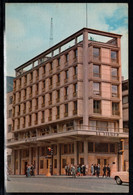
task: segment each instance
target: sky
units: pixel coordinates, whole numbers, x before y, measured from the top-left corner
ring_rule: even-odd
[[[53,45],[61,41],[72,34],[85,27],[86,27],[86,3],[6,3],[5,18],[5,32],[4,41],[5,49],[4,47],[5,57],[5,76],[15,76],[15,72],[14,69],[36,56],[44,51],[49,48],[50,34],[51,18],[53,18]],[[124,3],[87,3],[87,20],[88,22],[87,27],[90,28],[109,32],[121,34],[122,35],[121,42],[122,74],[125,80],[128,78],[128,4]]]

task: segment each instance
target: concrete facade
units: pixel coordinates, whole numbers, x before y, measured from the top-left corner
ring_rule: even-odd
[[[118,145],[121,139],[128,139],[128,133],[123,131],[122,108],[121,73],[121,44],[120,46],[121,35],[115,34],[84,28],[41,54],[32,59],[16,69],[16,77],[13,84],[13,115],[12,119],[13,123],[12,131],[14,136],[11,143],[6,144],[8,148],[13,148],[12,167],[14,170],[14,174],[25,174],[25,169],[26,163],[35,163],[35,174],[47,174],[48,170],[48,164],[51,163],[53,170],[53,174],[65,174],[65,164],[85,164],[87,168],[87,174],[90,174],[90,170],[91,164],[101,164],[101,173],[104,164],[109,164],[112,172],[123,169],[120,161],[121,157],[118,153]],[[109,41],[102,42],[98,41],[93,41],[89,39],[89,33],[95,34],[99,36],[109,37]],[[46,150],[48,146],[52,147],[54,151],[53,159],[49,163],[49,160],[45,158],[46,154]],[[64,45],[68,45],[68,49],[63,49]],[[74,42],[70,48],[70,41]]]

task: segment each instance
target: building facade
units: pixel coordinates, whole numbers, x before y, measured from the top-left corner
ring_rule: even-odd
[[[35,165],[35,174],[47,174],[49,163],[51,163],[53,174],[61,175],[65,173],[65,164],[72,164],[76,165],[81,164],[85,164],[89,175],[91,164],[100,164],[101,168],[101,175],[103,165],[109,164],[112,172],[123,169],[123,164],[122,155],[118,154],[120,140],[128,138],[128,133],[123,131],[122,106],[121,55],[121,35],[85,28],[84,28],[37,56],[16,69],[16,77],[13,84],[13,109],[12,126],[13,138],[11,142],[7,143],[7,147],[12,148],[12,169],[14,174],[25,174],[26,167],[27,163],[31,164],[33,162]],[[48,146],[53,147],[53,156],[51,160],[45,159]],[[91,38],[91,36],[96,36],[97,41]]]
[[[129,133],[129,100],[128,102],[129,91],[128,93],[129,85],[128,80],[124,80],[123,82],[122,80],[122,100],[123,116],[123,131]],[[124,144],[124,168],[125,172],[129,167],[129,139],[125,139]]]

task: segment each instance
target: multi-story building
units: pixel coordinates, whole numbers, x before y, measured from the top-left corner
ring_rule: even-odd
[[[129,96],[128,89],[129,85],[128,84],[128,80],[124,80],[123,82],[122,80],[122,101],[123,105],[122,103],[123,113],[123,131],[125,132],[129,132],[129,124],[128,126],[129,120],[129,109],[128,94]],[[124,157],[123,155],[124,161],[124,170],[126,171],[129,167],[129,141],[130,140],[126,139],[124,141]]]
[[[121,63],[121,35],[85,28],[84,28],[32,59],[15,69],[16,73],[16,78],[14,79],[13,92],[13,127],[12,131],[14,136],[13,140],[7,146],[13,149],[12,158],[12,168],[15,174],[25,174],[26,164],[33,162],[35,165],[35,174],[46,174],[48,171],[49,160],[45,158],[48,145],[52,147],[54,155],[51,161],[53,169],[53,174],[65,174],[65,164],[85,164],[87,168],[87,172],[89,175],[91,164],[101,164],[101,175],[102,173],[102,165],[109,164],[112,172],[122,169],[122,155],[118,155],[118,147],[120,140],[128,137],[128,133],[123,131],[122,108]],[[94,36],[95,40],[89,37]],[[95,41],[98,37],[99,41]]]
[[[12,108],[13,92],[13,81],[14,77],[11,77],[7,76],[6,79],[6,84],[7,82],[6,89],[6,139],[9,144],[12,139],[12,130],[11,132],[12,128]],[[6,148],[7,164],[8,168],[11,168],[11,154],[12,150],[8,148],[7,150]]]

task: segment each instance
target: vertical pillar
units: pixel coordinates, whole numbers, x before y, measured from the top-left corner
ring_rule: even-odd
[[[38,176],[39,172],[39,147],[36,147],[36,173]]]
[[[18,175],[22,174],[21,173],[21,160],[20,157],[21,159],[20,152],[20,148],[18,151]]]
[[[74,164],[77,165],[78,164],[77,153],[77,141],[75,141],[74,144]]]
[[[88,32],[85,30],[84,29],[83,36],[83,124],[87,129],[88,123],[88,54],[89,56],[88,51]]]
[[[59,144],[57,144],[57,175],[61,175],[61,145]]]
[[[87,165],[88,167],[88,141],[86,139],[84,142],[84,165]]]
[[[15,152],[12,148],[11,162],[12,172],[13,176],[15,173],[15,169],[14,171],[15,165],[14,167],[15,160],[14,162],[15,157],[14,159]]]
[[[32,148],[30,146],[29,151],[29,163],[31,166],[32,161],[31,163],[31,150]]]

